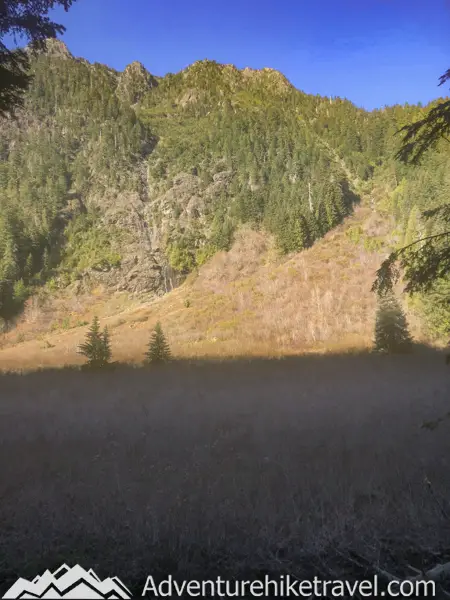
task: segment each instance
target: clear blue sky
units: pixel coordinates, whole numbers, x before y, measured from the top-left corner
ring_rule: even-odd
[[[155,76],[178,71],[197,60],[207,58],[220,62],[256,68],[271,67],[282,71],[296,87],[308,93],[346,97],[358,105],[369,109],[395,103],[425,103],[436,97],[450,95],[449,89],[437,87],[439,77],[450,65],[450,0],[126,0],[77,0],[68,13],[61,10],[55,11],[57,19],[68,28],[63,38],[74,55],[107,64],[120,71],[133,60],[141,61]]]

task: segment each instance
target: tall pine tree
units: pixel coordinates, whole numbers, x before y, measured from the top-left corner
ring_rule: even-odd
[[[391,353],[401,353],[410,351],[412,347],[412,339],[408,329],[406,317],[400,304],[393,293],[388,293],[383,296],[379,296],[375,327],[374,350],[378,352]]]
[[[161,323],[159,321],[155,326],[149,345],[148,350],[145,355],[147,363],[158,364],[167,362],[171,360],[171,352],[161,327]]]
[[[87,334],[86,340],[79,348],[79,353],[87,358],[87,368],[102,368],[108,365],[112,356],[109,339],[109,334],[106,326],[102,333],[100,329],[99,317],[95,316],[90,329]]]

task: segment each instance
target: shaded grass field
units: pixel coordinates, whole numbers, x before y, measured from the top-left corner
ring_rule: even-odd
[[[354,549],[371,561],[382,562],[385,542],[398,549],[398,559],[415,547],[438,553],[449,542],[450,522],[445,517],[446,499],[450,498],[450,436],[445,422],[433,432],[420,427],[424,421],[436,418],[449,411],[450,373],[440,353],[431,351],[408,356],[342,355],[315,355],[277,360],[180,361],[155,369],[121,367],[111,372],[88,373],[74,369],[50,370],[26,374],[5,374],[0,377],[0,557],[0,595],[20,576],[29,578],[67,562],[94,569],[101,578],[116,575],[139,596],[147,575],[200,578],[286,572],[303,577],[318,575],[334,554]]]

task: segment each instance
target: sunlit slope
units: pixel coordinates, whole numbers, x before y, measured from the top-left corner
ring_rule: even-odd
[[[96,300],[65,313],[59,306],[59,319],[48,325],[38,325],[40,319],[25,319],[16,330],[4,336],[0,353],[1,369],[40,367],[82,363],[76,349],[87,331],[87,324],[95,313],[100,316],[102,326],[107,325],[110,330],[114,360],[138,363],[142,361],[151,328],[160,320],[176,357],[279,356],[314,351],[338,351],[371,347],[376,301],[371,289],[376,270],[393,242],[391,217],[376,210],[364,201],[346,221],[307,250],[280,258],[269,235],[245,228],[241,229],[231,250],[217,254],[181,286],[161,298],[149,303],[132,303],[128,297],[103,298],[100,289]],[[423,338],[418,321],[409,313],[412,331],[419,339]]]

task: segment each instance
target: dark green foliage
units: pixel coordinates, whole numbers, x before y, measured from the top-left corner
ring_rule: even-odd
[[[430,291],[422,296],[422,309],[431,333],[440,338],[450,338],[450,279],[438,279],[435,283]]]
[[[404,162],[411,162],[416,165],[421,161],[425,153],[438,144],[443,138],[447,140],[450,133],[450,100],[439,102],[434,104],[424,117],[416,121],[401,128],[399,133],[403,134],[402,146],[397,154],[398,158]],[[439,86],[450,80],[450,68],[441,76]]]
[[[1,142],[0,147],[0,316],[9,319],[19,307],[13,300],[13,282],[22,279],[29,285],[41,284],[51,277],[57,277],[61,268],[75,277],[86,268],[113,268],[120,264],[121,256],[116,249],[125,243],[124,237],[114,226],[100,227],[100,210],[91,208],[87,217],[84,202],[88,197],[118,194],[125,190],[141,194],[141,183],[133,171],[138,160],[142,161],[150,138],[147,130],[138,120],[134,111],[115,96],[118,75],[102,65],[92,66],[72,59],[64,47],[53,48],[31,57],[31,71],[33,78],[24,103],[24,121],[0,121]]]
[[[409,214],[406,229],[405,242],[413,241],[391,253],[379,268],[373,287],[374,291],[382,293],[391,290],[402,272],[407,284],[405,288],[406,293],[420,294],[424,313],[432,330],[439,335],[450,335],[450,243],[450,204],[446,204],[421,212],[421,226],[410,228],[416,206],[426,206],[428,202],[438,202],[448,195],[450,185],[433,190],[430,182],[424,181],[423,166],[418,176],[422,176],[421,186],[414,186],[414,180],[405,186],[405,198],[411,198],[411,194],[417,204],[404,206],[397,202],[397,211],[398,219]],[[429,180],[434,172],[429,172]]]
[[[146,362],[153,364],[158,364],[167,362],[171,360],[171,352],[163,332],[160,322],[158,322],[155,327],[150,341],[148,350],[145,355],[146,357]]]
[[[405,271],[405,275],[408,282],[405,291],[412,292],[431,289],[437,280],[448,277],[450,271],[450,248],[444,241],[450,235],[450,231],[447,235],[437,234],[420,239],[408,246],[394,252],[384,261],[377,273],[377,278],[372,290],[383,292],[391,288],[394,283],[398,280],[400,272],[395,262],[400,258],[400,265]]]
[[[27,54],[20,50],[10,51],[0,41],[0,114],[4,115],[11,111],[23,103],[23,94],[30,82],[30,77],[27,72],[29,65]]]
[[[16,304],[20,307],[22,307],[25,301],[29,295],[29,291],[22,278],[14,283],[13,290],[13,299]]]
[[[102,334],[103,350],[104,356],[104,363],[105,365],[109,363],[111,359],[112,355],[112,352],[110,342],[110,335],[107,326],[105,326],[105,327]]]
[[[403,135],[402,144],[396,155],[404,163],[420,166],[412,177],[413,181],[405,192],[407,209],[414,210],[416,206],[433,207],[423,212],[423,217],[430,222],[423,235],[417,236],[415,240],[391,254],[380,267],[373,289],[379,291],[390,289],[399,276],[398,262],[404,271],[407,282],[406,292],[426,291],[430,293],[430,305],[442,291],[443,287],[447,289],[446,296],[438,304],[439,309],[444,307],[444,314],[448,311],[449,300],[447,284],[450,280],[450,204],[443,201],[448,198],[449,186],[447,175],[448,171],[448,156],[443,139],[447,144],[450,130],[450,101],[444,100],[433,104],[422,117],[409,124],[403,126],[400,130]],[[450,79],[450,69],[440,79],[440,86]],[[408,206],[408,198],[414,198],[415,206]],[[437,151],[430,154],[432,149]]]
[[[450,276],[450,204],[445,202],[450,193],[450,182],[448,178],[450,159],[445,144],[443,148],[434,151],[425,156],[419,165],[408,168],[407,176],[401,179],[392,198],[392,209],[397,221],[404,225],[405,234],[404,245],[393,252],[380,267],[374,289],[382,291],[392,286],[399,272],[398,267],[404,270],[407,283],[406,292],[426,291],[432,289],[437,280]]]
[[[188,244],[185,239],[180,239],[179,241],[171,244],[168,248],[168,253],[169,263],[173,269],[185,275],[194,269],[196,262],[195,257],[193,252],[194,248]]]
[[[411,351],[412,345],[412,339],[409,333],[405,315],[398,301],[392,292],[378,298],[378,307],[376,317],[375,329],[374,350],[378,352],[393,353],[399,353]]]
[[[93,210],[78,216],[69,223],[65,230],[66,243],[62,252],[60,265],[63,269],[71,274],[73,280],[87,268],[105,271],[120,265],[121,257],[119,250],[121,243],[125,243],[126,234],[112,225],[105,227],[99,227],[95,224],[100,220],[98,211]]]
[[[175,77],[160,81],[158,88],[150,93],[145,100],[140,114],[165,140],[164,145],[158,145],[149,160],[151,173],[155,180],[163,178],[168,181],[179,172],[197,172],[206,186],[221,176],[230,183],[213,197],[210,205],[211,227],[208,244],[217,249],[228,249],[238,224],[247,222],[257,227],[264,225],[277,239],[283,251],[301,250],[342,220],[352,207],[346,192],[350,184],[336,159],[334,150],[344,150],[345,146],[336,130],[324,144],[320,139],[321,132],[315,132],[314,116],[325,101],[314,99],[281,84],[281,95],[270,95],[263,85],[264,78],[244,84],[239,71],[225,70],[219,65],[206,61],[187,71],[186,79]],[[183,86],[189,87],[189,76],[200,86],[199,97],[186,104],[183,108],[177,107],[183,118],[179,120],[163,118],[156,108],[164,103],[163,95],[175,99],[183,96]],[[354,122],[364,115],[349,103],[336,101],[336,112],[342,111],[348,119],[347,129],[354,129]],[[228,80],[234,82],[229,90],[229,98],[222,104],[215,95],[215,83],[219,78],[227,90]],[[309,190],[315,200],[312,212],[309,203]],[[368,159],[357,153],[361,161],[368,167]],[[286,224],[293,219],[298,223],[286,229]],[[351,135],[359,138],[355,129]],[[205,103],[209,111],[203,113]]]
[[[32,42],[35,47],[42,47],[46,38],[54,38],[65,31],[65,27],[50,20],[48,16],[49,11],[60,5],[67,11],[72,4],[74,0],[2,0],[0,7],[0,40],[4,38],[8,34],[17,37],[24,37]],[[10,50],[0,41],[0,115],[11,111],[23,102],[23,94],[30,82],[28,54],[22,50]]]
[[[106,327],[104,329],[102,333],[100,330],[99,318],[95,315],[91,327],[86,336],[86,340],[79,348],[79,353],[87,358],[87,362],[86,367],[94,369],[105,368],[110,362],[112,355],[110,345],[109,333]]]

